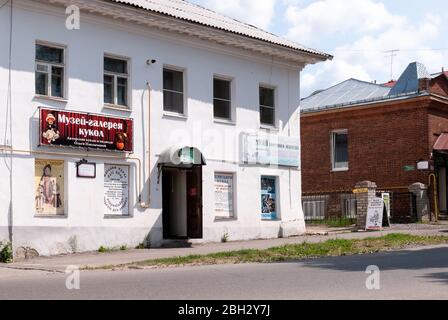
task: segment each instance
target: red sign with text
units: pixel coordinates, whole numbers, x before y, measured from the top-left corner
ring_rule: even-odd
[[[85,113],[55,110],[40,108],[40,145],[49,146],[73,147],[111,151],[128,152],[133,152],[133,120],[102,115]]]

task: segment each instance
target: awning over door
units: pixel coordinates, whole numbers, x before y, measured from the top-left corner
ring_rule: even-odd
[[[163,167],[186,168],[190,168],[194,166],[201,166],[206,165],[205,159],[201,151],[196,148],[187,146],[185,147],[173,147],[166,150],[160,155],[158,165]]]
[[[436,151],[443,152],[448,152],[448,133],[442,133],[439,137],[435,144],[433,148],[435,152]]]

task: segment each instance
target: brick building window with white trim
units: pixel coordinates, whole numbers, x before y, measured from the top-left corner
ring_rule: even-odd
[[[349,168],[348,140],[348,132],[345,128],[344,130],[336,130],[331,133],[331,151],[332,171],[347,171]]]

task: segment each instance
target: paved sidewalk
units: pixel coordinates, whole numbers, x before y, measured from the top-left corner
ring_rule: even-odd
[[[87,267],[93,268],[98,267],[123,264],[154,259],[182,256],[207,254],[217,252],[224,252],[245,249],[266,249],[287,244],[297,244],[305,242],[315,243],[325,241],[331,239],[360,239],[368,237],[380,237],[392,233],[406,233],[416,235],[448,235],[448,225],[396,225],[379,232],[347,232],[347,230],[341,229],[331,232],[326,235],[318,235],[327,233],[321,227],[315,228],[312,227],[308,228],[308,233],[317,235],[308,235],[290,238],[221,243],[212,243],[197,245],[185,248],[155,248],[144,250],[132,250],[103,253],[94,252],[50,257],[40,257],[30,260],[9,264],[0,264],[0,270],[5,269],[42,270],[56,272],[64,272],[67,266],[72,265],[78,266],[82,268]]]

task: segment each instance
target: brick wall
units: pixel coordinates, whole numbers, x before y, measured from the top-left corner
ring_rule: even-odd
[[[352,108],[335,112],[322,112],[311,115],[302,115],[301,122],[302,152],[302,175],[304,192],[352,188],[357,182],[367,180],[375,182],[380,187],[395,187],[408,186],[416,182],[421,182],[427,184],[427,173],[415,171],[405,171],[404,166],[415,165],[418,160],[430,160],[429,138],[430,126],[446,127],[448,132],[448,122],[444,119],[439,119],[433,116],[429,121],[428,112],[429,98],[417,98],[399,103],[393,102],[376,104],[375,107],[362,107]],[[338,129],[348,129],[349,157],[349,170],[342,172],[331,172],[331,132]]]

